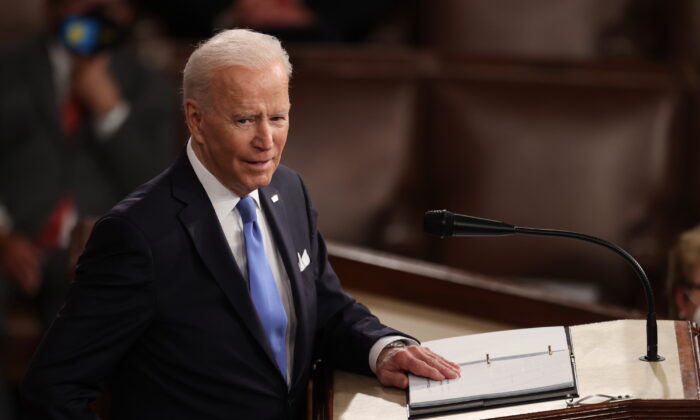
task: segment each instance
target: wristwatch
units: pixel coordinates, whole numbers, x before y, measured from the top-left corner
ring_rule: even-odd
[[[407,343],[405,341],[401,340],[397,340],[387,344],[384,348],[384,349],[395,348],[400,348],[407,347]]]

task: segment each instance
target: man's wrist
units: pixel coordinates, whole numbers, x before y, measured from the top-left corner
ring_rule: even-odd
[[[389,345],[396,342],[402,342],[404,346],[413,345],[419,345],[420,343],[410,338],[404,336],[394,335],[383,337],[376,341],[370,350],[369,357],[369,363],[371,371],[376,374],[377,361],[381,352]]]

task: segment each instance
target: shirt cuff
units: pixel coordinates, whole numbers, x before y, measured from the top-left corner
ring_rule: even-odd
[[[105,115],[95,121],[95,128],[97,137],[100,141],[104,141],[114,134],[125,121],[129,115],[130,111],[130,107],[126,102],[121,102]]]
[[[420,345],[417,341],[404,336],[390,335],[381,338],[374,343],[370,350],[369,355],[369,365],[372,372],[376,374],[376,365],[378,357],[381,352],[387,345],[396,341],[402,341],[408,345]]]

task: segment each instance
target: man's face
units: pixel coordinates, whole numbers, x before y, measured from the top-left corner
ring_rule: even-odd
[[[254,70],[236,66],[220,70],[214,73],[209,91],[209,100],[203,103],[194,99],[186,99],[185,110],[195,152],[207,169],[223,184],[239,196],[244,196],[256,189],[269,184],[281,158],[288,134],[290,102],[288,92],[288,78],[282,64],[277,64],[266,68]]]

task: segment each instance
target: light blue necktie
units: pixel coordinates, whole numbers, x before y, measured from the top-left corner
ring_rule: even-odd
[[[268,340],[271,346],[274,357],[285,379],[287,374],[286,337],[287,317],[274,277],[265,253],[263,241],[260,229],[256,219],[256,206],[254,201],[251,197],[247,196],[242,198],[236,206],[242,218],[246,252],[250,294],[265,331]]]

